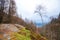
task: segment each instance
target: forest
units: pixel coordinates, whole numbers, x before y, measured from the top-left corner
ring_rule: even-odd
[[[1,4],[0,2],[0,40],[60,40],[60,13],[57,18],[52,17],[51,21],[47,24],[46,24],[41,27],[37,27],[34,23],[33,21],[29,21],[28,23],[28,18],[26,21],[24,20],[20,17],[18,15],[16,11],[17,10],[16,5],[14,0],[0,0]],[[43,23],[42,15],[38,12],[40,11],[40,8],[37,9],[39,10],[34,12],[36,13],[36,12],[39,13],[40,17],[41,17],[42,23]],[[43,7],[39,6],[40,7],[42,8]]]

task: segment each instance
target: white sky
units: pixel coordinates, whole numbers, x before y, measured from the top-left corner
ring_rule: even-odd
[[[58,15],[60,11],[60,4],[59,6],[60,0],[15,0],[17,5],[17,11],[19,15],[22,15],[23,20],[24,18],[28,18],[28,19],[38,22],[42,22],[39,20],[41,20],[40,16],[36,14],[34,14],[34,10],[35,10],[37,5],[41,5],[46,8],[46,16],[47,14],[50,18],[50,16]],[[49,18],[45,17],[43,17],[44,21],[44,22],[48,22]]]

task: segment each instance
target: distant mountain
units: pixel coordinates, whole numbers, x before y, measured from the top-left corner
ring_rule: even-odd
[[[46,24],[45,22],[44,24],[36,22],[35,25],[38,27],[40,27]]]

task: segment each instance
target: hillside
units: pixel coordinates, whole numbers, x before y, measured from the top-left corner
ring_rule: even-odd
[[[8,40],[9,38],[10,40],[32,40],[33,37],[33,40],[47,40],[39,34],[39,35],[24,28],[26,28],[18,24],[0,24],[0,40]],[[39,35],[40,35],[40,36]]]
[[[2,40],[6,40],[4,39],[9,40],[7,39],[14,40],[31,40],[30,37],[30,31],[26,30],[25,27],[22,26],[17,24],[0,24],[0,39]],[[16,27],[17,25],[19,28],[19,29]],[[4,34],[1,34],[2,33]]]

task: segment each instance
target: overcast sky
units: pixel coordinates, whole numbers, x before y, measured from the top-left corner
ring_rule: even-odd
[[[46,12],[45,11],[46,15],[47,15],[49,16],[47,17],[43,16],[44,22],[49,22],[50,19],[48,17],[52,16],[57,16],[59,14],[60,10],[60,0],[15,0],[16,2],[17,7],[17,11],[20,16],[21,14],[23,19],[26,18],[30,20],[32,20],[36,22],[41,22],[41,19],[39,15],[38,14],[34,14],[34,12],[36,8],[37,5],[41,5],[45,8],[47,9],[45,10]]]

